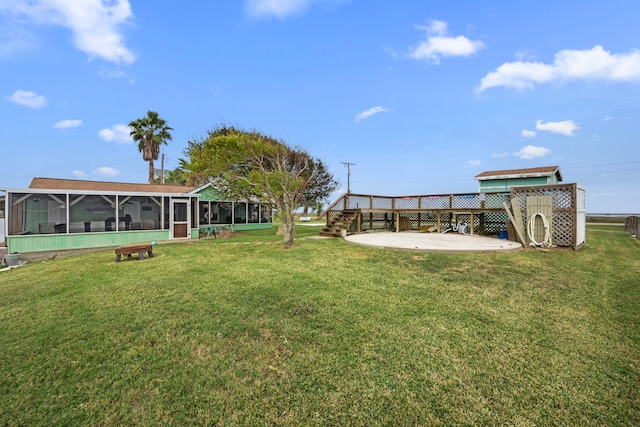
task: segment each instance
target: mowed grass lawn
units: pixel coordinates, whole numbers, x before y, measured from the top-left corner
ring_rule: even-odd
[[[387,250],[351,245],[339,239],[300,239],[296,247],[285,251],[274,231],[237,234],[228,239],[157,245],[155,258],[114,263],[113,250],[37,262],[0,274],[0,425],[101,426],[142,425],[429,426],[446,425],[589,426],[640,425],[640,243],[617,226],[588,226],[586,245],[581,250],[527,251],[500,254],[450,254]],[[317,234],[318,228],[300,226],[298,236]]]

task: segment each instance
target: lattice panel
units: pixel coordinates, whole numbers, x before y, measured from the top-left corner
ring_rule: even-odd
[[[374,197],[373,196],[371,205],[372,209],[391,209],[392,207],[393,202],[393,198],[389,197]]]
[[[329,223],[332,223],[337,220],[337,218],[341,216],[342,212],[341,211],[333,210],[327,213]]]
[[[574,209],[573,192],[571,187],[545,186],[543,187],[521,187],[512,190],[512,196],[514,195],[520,199],[521,205],[521,209],[525,210],[526,200],[526,196],[553,196],[554,205],[553,206],[554,210],[559,209]],[[523,200],[525,200],[525,204],[523,204]]]
[[[452,202],[452,208],[457,209],[466,209],[464,208],[472,209],[476,209],[480,207],[479,194],[470,194],[468,195],[454,195]]]
[[[369,197],[361,196],[354,196],[352,195],[348,197],[348,205],[347,209],[369,209],[370,207],[371,202]]]
[[[450,202],[451,198],[447,195],[437,195],[433,196],[424,196],[420,198],[421,208],[426,209],[449,209],[451,204]]]
[[[396,198],[394,199],[395,203],[395,209],[418,209],[419,203],[419,197],[399,197],[401,198]]]
[[[491,193],[485,195],[485,203],[483,207],[493,209],[503,209],[503,204],[505,201],[508,205],[510,202],[510,194],[506,193]]]
[[[394,221],[393,219],[394,215],[391,213],[363,213],[360,218],[361,226],[361,231],[377,230],[394,229],[393,225]],[[352,224],[353,227],[356,227],[356,220]]]
[[[517,197],[522,211],[526,213],[526,198],[529,196],[553,196],[553,217],[551,222],[552,230],[552,243],[557,246],[578,248],[585,241],[578,241],[578,237],[583,240],[583,230],[579,230],[576,237],[574,231],[578,226],[585,227],[582,221],[578,222],[576,209],[581,200],[574,200],[574,192],[577,188],[576,184],[565,185],[529,187],[520,187],[511,189],[511,197]]]
[[[506,229],[506,222],[509,221],[507,214],[506,213],[490,213],[484,214],[484,229],[485,233],[490,234],[496,234]]]
[[[552,232],[552,244],[559,246],[573,246],[574,237],[573,233],[574,217],[573,213],[553,213]]]

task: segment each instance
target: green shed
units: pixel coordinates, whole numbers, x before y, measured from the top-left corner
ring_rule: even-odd
[[[487,171],[473,177],[478,180],[480,193],[490,193],[509,192],[512,187],[522,187],[546,185],[557,185],[562,181],[562,177],[559,166],[544,166],[542,167],[491,171]]]

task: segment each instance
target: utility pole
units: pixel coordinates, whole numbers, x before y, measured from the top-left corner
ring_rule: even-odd
[[[166,154],[162,153],[161,162],[161,184],[164,184],[164,167],[165,155]]]
[[[348,183],[347,194],[349,194],[351,193],[350,188],[350,177],[351,173],[350,172],[350,168],[351,166],[355,166],[355,163],[344,162],[340,162],[347,167],[348,171]]]

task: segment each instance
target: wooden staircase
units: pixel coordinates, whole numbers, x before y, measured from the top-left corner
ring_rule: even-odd
[[[320,233],[320,236],[333,237],[341,237],[343,230],[346,230],[351,223],[360,215],[361,211],[360,209],[347,209],[342,211],[340,215],[329,223],[328,226],[324,227]]]

